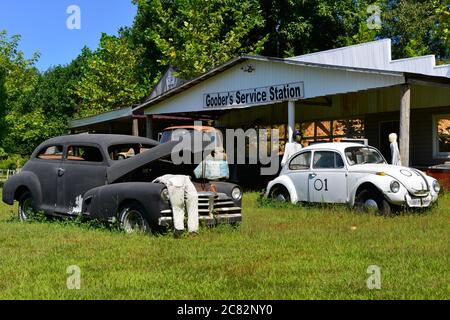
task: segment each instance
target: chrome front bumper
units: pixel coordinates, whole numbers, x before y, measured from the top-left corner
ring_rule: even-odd
[[[239,212],[239,214],[218,214],[211,216],[199,216],[200,223],[202,220],[205,225],[206,225],[210,226],[219,224],[224,223],[232,224],[237,223],[242,221],[242,216]],[[172,226],[173,224],[173,218],[171,217],[163,216],[165,217],[160,217],[158,220],[158,225],[161,226]]]

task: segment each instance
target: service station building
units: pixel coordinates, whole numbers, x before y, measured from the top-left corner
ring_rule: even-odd
[[[280,154],[284,149],[284,143],[292,138],[292,133],[299,129],[304,135],[303,144],[325,141],[339,141],[344,138],[367,139],[368,143],[381,151],[386,159],[390,158],[388,135],[393,132],[399,134],[399,145],[403,165],[412,166],[438,176],[444,184],[449,184],[450,168],[450,65],[436,66],[434,55],[397,60],[391,60],[391,43],[389,38],[368,43],[284,59],[249,55],[240,56],[225,63],[190,81],[179,81],[167,73],[149,98],[143,104],[83,119],[73,120],[71,124],[72,132],[122,133],[147,136],[155,139],[161,130],[170,125],[192,124],[196,119],[220,129],[236,128],[249,129],[280,129]]]

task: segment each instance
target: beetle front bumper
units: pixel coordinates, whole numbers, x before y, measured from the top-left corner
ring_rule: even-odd
[[[402,206],[406,206],[412,208],[426,208],[437,201],[438,195],[430,192],[425,196],[414,196],[406,192],[404,193],[399,193],[395,194],[391,193],[385,193],[386,199],[392,204]]]

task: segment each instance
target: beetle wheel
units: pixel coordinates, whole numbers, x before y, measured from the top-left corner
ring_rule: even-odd
[[[126,233],[147,233],[150,229],[144,213],[145,211],[139,204],[135,203],[131,203],[123,208],[120,213],[120,219],[119,219],[121,227]]]
[[[279,186],[275,187],[274,187],[270,193],[270,198],[271,198],[277,201],[284,202],[290,202],[290,195],[288,191],[285,187]]]
[[[375,211],[383,215],[387,215],[391,214],[391,206],[387,200],[382,196],[378,190],[371,190],[365,189],[358,193],[355,202],[355,207],[360,211]]]

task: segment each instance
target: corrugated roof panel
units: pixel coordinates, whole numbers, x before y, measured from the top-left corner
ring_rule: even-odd
[[[401,59],[395,60],[391,60],[391,39],[383,39],[366,43],[345,47],[304,55],[288,58],[292,60],[352,67],[387,70],[415,73],[437,76],[443,76],[450,77],[450,65],[436,66],[435,60],[435,56],[431,55]]]

